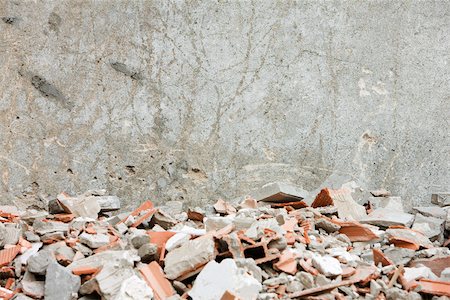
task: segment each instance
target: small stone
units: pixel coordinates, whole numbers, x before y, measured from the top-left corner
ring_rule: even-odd
[[[450,282],[450,267],[445,268],[443,271],[442,271],[440,276],[440,280]]]
[[[291,293],[303,290],[303,285],[298,281],[292,280],[294,281],[289,282],[286,288],[286,291],[290,293]]]
[[[48,266],[51,262],[55,261],[55,259],[53,255],[50,251],[44,249],[33,255],[28,259],[27,264],[28,265],[27,270],[33,273],[40,275],[44,275],[46,274],[46,270]]]
[[[424,266],[422,267],[414,267],[410,268],[408,267],[404,268],[404,276],[407,281],[417,280],[418,279],[422,278],[434,280],[438,280],[438,277],[434,274],[430,268]]]
[[[408,296],[408,292],[398,288],[394,287],[389,289],[388,288],[385,292],[386,294],[386,298],[389,300],[409,300]]]
[[[32,243],[40,242],[40,237],[34,233],[30,231],[26,231],[25,233],[24,231],[24,236],[26,240]]]
[[[226,258],[220,264],[214,261],[211,261],[204,267],[195,280],[192,289],[187,293],[194,299],[199,300],[220,299],[225,292],[228,291],[234,294],[241,299],[256,299],[263,286],[254,278],[250,275],[240,270],[236,265],[233,259]]]
[[[153,299],[153,291],[147,284],[147,283],[137,276],[133,275],[124,281],[121,285],[119,292],[114,296],[114,300],[149,300]]]
[[[184,233],[179,232],[174,235],[167,240],[166,245],[166,250],[169,251],[169,252],[185,243],[186,242],[190,240],[191,236],[191,235]]]
[[[85,256],[91,256],[93,252],[90,248],[80,243],[76,243],[74,247],[75,250],[79,251]]]
[[[80,242],[94,249],[106,245],[110,243],[109,236],[105,234],[90,234],[83,232],[79,237]]]
[[[373,208],[376,209],[382,208],[387,209],[393,210],[397,212],[403,212],[403,204],[401,198],[401,197],[396,196],[392,196],[390,197],[375,197],[369,198],[369,201]]]
[[[315,277],[315,281],[316,285],[321,286],[327,285],[327,284],[331,283],[331,280],[327,278],[327,277],[322,274],[319,274]]]
[[[100,211],[102,212],[106,212],[118,210],[121,208],[121,203],[120,199],[116,196],[93,196],[99,205],[100,207]]]
[[[65,245],[64,246],[58,247],[55,252],[55,255],[59,255],[69,260],[70,261],[72,261],[75,255],[75,253],[73,249]]]
[[[438,206],[432,206],[428,207],[413,207],[413,211],[421,214],[428,217],[433,217],[443,219],[445,219],[447,214],[445,210],[442,208]]]
[[[374,225],[378,226],[387,227],[394,225],[399,225],[407,227],[411,226],[414,220],[414,215],[409,214],[401,212],[394,210],[383,208],[379,208],[370,213],[368,216],[360,220],[361,223]]]
[[[229,215],[224,217],[216,216],[212,216],[205,218],[204,225],[205,223],[205,228],[207,232],[217,230],[219,230],[231,224],[232,224],[234,217]]]
[[[157,252],[158,246],[155,244],[148,243],[141,246],[138,251],[138,254],[141,259],[142,262],[144,263],[148,263],[156,259]]]
[[[338,231],[338,230],[342,227],[324,218],[321,218],[315,221],[315,227],[318,228],[324,229],[326,232],[331,233]]]
[[[436,193],[432,194],[431,202],[434,204],[436,204],[442,207],[450,205],[450,192],[443,192],[441,193]]]
[[[297,278],[306,289],[312,288],[314,285],[314,277],[309,273],[302,271],[300,271],[295,275]]]
[[[36,233],[40,235],[43,235],[48,233],[61,232],[67,233],[69,226],[67,223],[55,222],[50,221],[46,222],[43,222],[42,220],[36,219],[33,224],[33,228]]]
[[[120,224],[116,224],[115,227],[117,230],[121,235],[125,234],[126,231],[127,233],[128,227],[128,226],[123,223],[118,223]]]
[[[56,197],[66,212],[71,213],[78,217],[88,217],[93,219],[97,219],[99,213],[101,208],[96,199],[97,198],[92,196],[84,197],[86,196],[75,197],[71,197],[65,193],[61,193]]]
[[[261,268],[257,265],[254,259],[250,258],[237,258],[239,259],[235,259],[235,262],[238,267],[245,270],[245,271],[253,276],[258,282],[262,282],[262,272]]]
[[[388,265],[386,266],[385,266],[381,268],[381,272],[384,274],[388,274],[395,270],[396,269],[395,265]]]
[[[131,243],[135,249],[138,249],[144,245],[150,243],[150,236],[145,233],[143,234],[136,235],[131,238]]]
[[[4,247],[6,245],[16,245],[18,241],[21,234],[21,230],[20,229],[10,225],[5,226],[5,224],[1,223],[0,224],[0,247]]]
[[[376,296],[381,292],[382,288],[382,286],[374,280],[371,280],[370,283],[370,294],[374,296]]]
[[[118,264],[106,264],[101,270],[95,277],[94,279],[96,282],[99,291],[102,296],[102,299],[113,300],[114,296],[118,295],[123,283],[128,279],[135,277],[135,271],[128,264],[128,262],[119,261]]]
[[[164,271],[168,279],[174,279],[193,270],[199,266],[205,264],[215,258],[216,253],[215,244],[212,236],[206,236],[191,240],[185,243],[180,247],[173,250],[166,255]]]
[[[64,213],[64,209],[61,205],[57,199],[53,199],[48,202],[48,209],[49,213],[53,214],[57,214]]]
[[[153,215],[152,222],[159,225],[162,227],[166,230],[170,229],[178,223],[178,221],[172,217],[167,213],[161,210],[159,210]]]
[[[342,269],[339,261],[336,259],[330,256],[324,256],[314,255],[312,259],[312,263],[314,267],[318,269],[320,272],[326,276],[337,276],[341,274],[342,274]]]
[[[359,296],[359,294],[354,291],[351,287],[347,286],[342,286],[338,288],[341,291],[351,299],[357,299]]]
[[[289,280],[287,276],[277,276],[279,277],[275,277],[264,280],[263,284],[267,286],[276,286],[282,284],[286,284],[290,281]]]
[[[31,273],[27,271],[26,271],[21,282],[20,283],[22,290],[24,294],[33,298],[43,298],[44,296],[44,288],[45,284],[44,281],[38,281],[35,276]]]
[[[444,226],[444,220],[439,218],[422,216],[419,212],[415,217],[414,223],[412,227],[413,230],[416,230],[421,232],[432,241],[436,240],[443,232]]]
[[[271,300],[276,299],[278,298],[278,294],[274,293],[261,293],[258,295],[258,299],[261,300]]]

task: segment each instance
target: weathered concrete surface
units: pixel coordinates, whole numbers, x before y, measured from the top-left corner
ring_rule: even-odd
[[[331,178],[354,179],[367,188],[385,187],[404,199],[407,207],[429,202],[431,190],[448,188],[449,169],[450,55],[450,5],[445,1],[383,1],[366,3],[347,1],[188,1],[19,1],[0,0],[0,198],[2,202],[32,203],[33,195],[45,192],[55,195],[61,191],[80,193],[89,188],[103,188],[133,204],[148,198],[159,202],[174,198],[197,202],[232,198],[270,181],[284,180],[311,190]]]

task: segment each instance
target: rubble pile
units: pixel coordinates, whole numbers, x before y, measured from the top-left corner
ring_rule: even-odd
[[[411,213],[404,211],[401,198],[392,196],[385,190],[373,191],[363,207],[353,196],[351,188],[323,189],[316,197],[310,198],[307,192],[297,187],[281,183],[271,183],[246,198],[230,202],[219,200],[213,206],[187,207],[185,203],[172,201],[156,208],[151,201],[145,201],[133,212],[120,212],[120,198],[105,195],[105,191],[90,191],[77,197],[62,193],[48,203],[48,210],[20,210],[13,206],[0,206],[0,299],[53,299],[57,300],[84,299],[130,300],[155,299],[231,300],[276,299],[444,299],[450,296],[450,254],[448,237],[450,228],[450,194],[435,194],[429,207],[415,207]]]

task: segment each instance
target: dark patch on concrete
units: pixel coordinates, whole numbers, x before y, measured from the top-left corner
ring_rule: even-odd
[[[4,23],[11,25],[15,24],[18,20],[18,18],[16,17],[3,17],[1,18]]]
[[[135,175],[136,171],[136,167],[134,166],[128,165],[130,166],[125,166],[127,172],[131,175]]]
[[[60,16],[57,14],[53,12],[52,12],[49,17],[48,22],[50,30],[54,31],[58,31],[60,25],[62,20]]]
[[[50,83],[46,80],[40,76],[34,75],[31,79],[31,83],[43,96],[47,97],[51,97],[55,99],[63,104],[68,108],[71,109],[72,105],[60,91]]]
[[[131,69],[126,65],[124,63],[118,62],[113,62],[115,63],[111,63],[112,68],[118,72],[125,74],[125,75],[130,77],[134,80],[140,80],[143,78],[140,72],[136,72]]]

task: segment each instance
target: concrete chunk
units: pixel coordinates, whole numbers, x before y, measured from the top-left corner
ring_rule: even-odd
[[[432,217],[444,219],[446,218],[446,211],[442,208],[438,206],[431,206],[429,207],[413,207],[413,211],[417,213],[421,213],[423,215],[428,217]]]
[[[141,246],[138,250],[138,254],[141,259],[141,262],[146,263],[148,263],[156,259],[157,252],[158,248],[159,247],[155,244],[148,243]]]
[[[418,213],[415,217],[414,223],[412,227],[413,230],[416,230],[421,232],[432,241],[435,240],[443,233],[444,225],[445,220],[437,218],[431,217],[426,217]]]
[[[393,240],[408,241],[409,243],[417,245],[417,249],[419,249],[419,247],[429,248],[433,248],[433,245],[429,239],[424,235],[419,232],[409,229],[396,228],[394,229],[388,229],[386,230],[386,234],[389,239],[389,240]]]
[[[26,271],[21,282],[21,287],[24,294],[33,298],[43,298],[44,296],[44,285],[45,285],[44,281],[38,281],[35,276],[31,273],[27,271]]]
[[[314,267],[318,269],[323,275],[328,276],[337,276],[341,274],[342,274],[342,270],[340,262],[336,259],[330,256],[324,256],[314,255],[312,259],[312,263]]]
[[[218,230],[223,228],[231,224],[232,224],[233,220],[234,220],[234,216],[227,216],[223,217],[217,216],[210,216],[212,217],[207,217],[204,222],[206,231],[209,232],[209,231]]]
[[[97,282],[98,286],[98,291],[102,298],[108,300],[112,300],[119,292],[122,286],[122,283],[136,275],[135,271],[130,266],[126,266],[107,264],[102,269],[95,277],[95,281]]]
[[[436,193],[432,194],[431,201],[434,204],[436,204],[442,207],[446,206],[450,206],[450,192],[443,192],[439,193]]]
[[[106,250],[108,251],[103,251],[94,255],[72,262],[67,268],[71,270],[80,267],[90,267],[95,268],[100,267],[106,264],[110,264],[119,262],[119,261],[123,263],[127,262],[129,266],[134,266],[135,261],[139,261],[139,257],[135,253],[134,251],[128,250],[124,250],[118,251]]]
[[[318,228],[324,229],[326,232],[331,233],[338,231],[338,230],[342,227],[324,218],[319,218],[321,219],[315,220],[315,227]]]
[[[116,196],[90,196],[92,197],[96,200],[100,207],[100,211],[103,212],[113,211],[118,210],[121,208],[121,203],[120,199]]]
[[[390,247],[384,251],[384,253],[389,259],[393,261],[395,265],[401,265],[399,264],[407,265],[411,260],[414,256],[415,252],[414,250],[404,248],[396,247]]]
[[[80,277],[72,274],[72,272],[54,261],[55,262],[50,263],[47,269],[45,285],[45,299],[52,300],[70,300],[77,297],[78,291],[81,284]]]
[[[149,300],[153,299],[153,291],[142,279],[135,275],[133,275],[122,283],[119,291],[116,296],[113,297],[112,300]]]
[[[430,268],[424,266],[422,267],[414,267],[410,268],[408,267],[404,268],[404,276],[407,281],[417,280],[423,278],[427,279],[438,280],[438,277],[432,272]]]
[[[185,242],[189,241],[191,237],[189,234],[181,233],[176,233],[175,235],[170,238],[169,239],[166,243],[166,250],[169,251],[169,252],[185,243]]]
[[[194,300],[214,300],[221,299],[222,295],[227,291],[231,292],[236,295],[239,299],[253,300],[257,299],[259,291],[262,289],[262,285],[253,277],[237,267],[233,259],[224,259],[220,264],[214,261],[209,262],[197,277],[192,288],[188,293]]]
[[[252,197],[257,201],[276,202],[286,202],[299,201],[304,199],[308,197],[309,193],[301,188],[292,185],[287,183],[278,182],[274,182],[265,185],[260,189],[251,193]]]
[[[83,232],[79,237],[80,242],[90,247],[95,249],[108,244],[110,243],[109,236],[105,234],[90,234]]]
[[[65,193],[62,193],[57,196],[58,200],[63,207],[66,212],[71,213],[78,217],[87,217],[95,219],[97,218],[101,208],[95,197],[91,196],[87,197],[82,196],[78,197],[71,197]]]
[[[450,267],[445,268],[443,271],[442,271],[440,276],[440,280],[448,282],[450,282]]]
[[[33,255],[29,258],[27,262],[28,266],[28,271],[29,271],[36,274],[43,275],[46,273],[46,270],[48,266],[51,262],[55,261],[54,255],[48,250],[44,249]]]
[[[5,226],[5,224],[1,223],[0,224],[0,247],[4,247],[6,245],[16,245],[18,241],[21,234],[21,230],[15,226],[10,226],[12,225]]]
[[[351,194],[351,190],[346,188],[342,188],[337,190],[333,190],[326,188],[320,191],[311,205],[314,208],[333,205],[337,208],[339,218],[346,220],[359,220],[366,217],[366,211],[364,207],[356,202],[353,198]]]
[[[50,221],[46,222],[41,221],[43,220],[35,220],[33,224],[33,227],[34,231],[40,235],[49,234],[47,233],[62,232],[67,233],[69,226],[67,223],[55,222]]]
[[[394,210],[403,212],[404,210],[402,202],[401,197],[397,196],[391,196],[389,197],[373,197],[369,198],[369,202],[370,202],[374,209],[382,208]]]
[[[378,226],[387,227],[394,225],[401,225],[406,227],[410,227],[414,220],[414,215],[393,210],[384,208],[380,208],[375,210],[366,217],[360,220],[361,223],[369,224]]]
[[[172,280],[192,271],[215,258],[215,247],[213,238],[210,236],[205,236],[186,242],[180,247],[175,249],[168,253],[165,259],[165,264],[164,271],[167,277]]]

